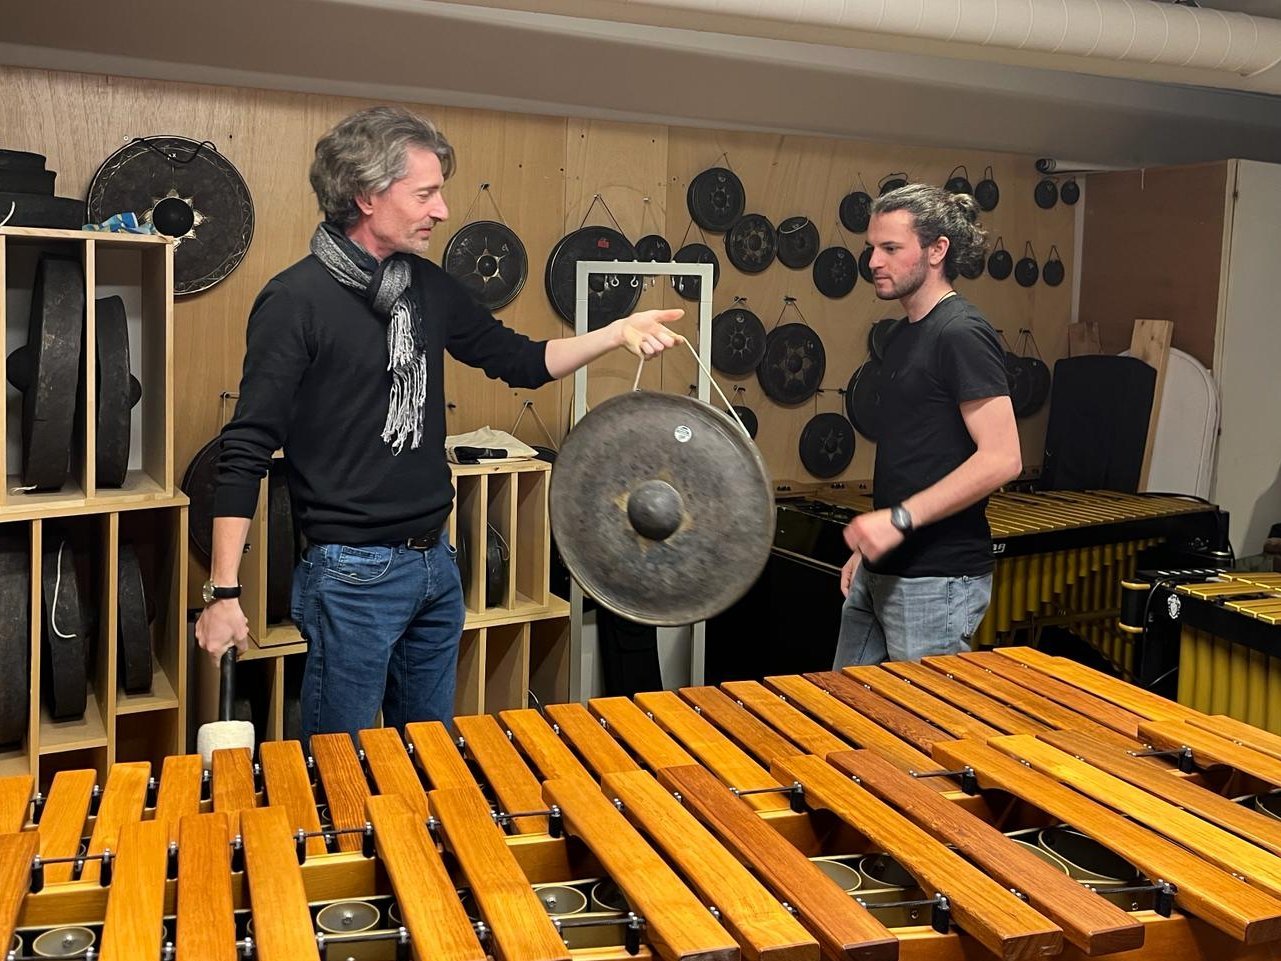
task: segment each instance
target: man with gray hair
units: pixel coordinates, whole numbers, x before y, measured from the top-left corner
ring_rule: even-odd
[[[873,280],[878,298],[899,301],[908,316],[899,323],[884,353],[878,415],[881,430],[877,445],[873,484],[875,510],[853,518],[844,534],[853,555],[842,571],[841,587],[845,595],[835,668],[966,651],[988,605],[991,592],[991,537],[985,514],[987,496],[1021,472],[1020,445],[998,336],[977,309],[952,288],[959,271],[982,262],[986,238],[974,198],[923,184],[911,184],[884,195],[874,204],[868,230]]]
[[[314,733],[349,732],[372,726],[380,708],[387,725],[452,718],[458,646],[464,619],[460,576],[446,530],[454,492],[444,449],[444,353],[514,387],[537,388],[621,346],[646,359],[683,340],[664,326],[684,315],[680,310],[645,310],[579,336],[536,342],[508,328],[475,303],[465,289],[425,257],[434,229],[449,216],[442,188],[454,169],[454,150],[436,127],[402,108],[383,106],[360,111],[340,122],[317,143],[310,178],[324,217],[311,239],[311,254],[268,281],[250,311],[243,373],[235,415],[222,431],[214,509],[211,575],[195,632],[200,646],[216,660],[233,645],[244,651],[249,627],[239,603],[238,569],[262,479],[276,450],[283,448],[296,523],[310,544],[295,570],[291,614],[309,645],[301,695],[301,724],[305,746]]]

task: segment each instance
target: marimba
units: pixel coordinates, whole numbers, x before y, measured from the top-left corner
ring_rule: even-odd
[[[1010,642],[1016,631],[1033,626],[1061,625],[1081,635],[1129,677],[1135,668],[1132,637],[1114,626],[1121,599],[1120,581],[1134,574],[1139,553],[1167,541],[1193,545],[1202,551],[1214,548],[1220,538],[1220,512],[1212,505],[1185,497],[1100,491],[1044,491],[1032,493],[1000,492],[990,496],[987,509],[995,561],[992,598],[988,612],[976,634],[976,646],[985,647]],[[869,495],[842,495],[838,492],[823,495],[849,510],[850,516],[873,508]]]
[[[0,935],[7,944],[16,926],[25,950],[91,943],[104,959],[285,959],[413,957],[445,961],[621,961],[629,957],[675,961],[1036,958],[1114,955],[1128,960],[1274,958],[1281,950],[1281,822],[1231,799],[1281,786],[1281,739],[1174,703],[1077,664],[1023,647],[642,695],[458,718],[454,734],[437,722],[337,736],[316,736],[309,761],[296,742],[262,743],[256,767],[247,752],[219,752],[206,779],[197,757],[168,757],[154,783],[147,764],[115,764],[98,792],[94,771],[62,771],[33,803],[29,777],[0,779]],[[1092,870],[1093,889],[1067,873]]]

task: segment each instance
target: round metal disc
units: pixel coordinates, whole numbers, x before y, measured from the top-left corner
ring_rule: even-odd
[[[797,269],[809,266],[818,255],[820,240],[817,226],[808,217],[799,216],[786,219],[778,226],[778,260],[789,268]]]
[[[855,191],[845,196],[840,203],[838,212],[840,221],[845,228],[856,233],[865,233],[869,224],[873,200],[865,191]]]
[[[682,247],[675,255],[673,260],[678,263],[696,263],[711,264],[713,268],[713,290],[718,283],[720,271],[719,260],[712,249],[703,243],[690,243]],[[701,294],[701,282],[699,278],[690,276],[673,276],[672,281],[673,287],[677,294],[686,300],[699,301]]]
[[[321,931],[331,934],[345,934],[362,932],[371,929],[379,922],[379,912],[374,905],[366,901],[352,900],[333,902],[320,909],[315,918],[316,925]]]
[[[881,365],[879,361],[873,358],[868,360],[855,371],[848,384],[845,396],[845,403],[847,416],[859,434],[873,441],[878,440],[881,432],[880,415],[880,393]]]
[[[871,245],[865,245],[858,258],[858,268],[860,276],[866,281],[870,283],[873,281],[873,273],[870,264],[874,249]]]
[[[790,323],[775,328],[767,334],[765,354],[757,370],[758,379],[767,396],[779,403],[787,405],[799,404],[814,396],[822,382],[826,362],[824,345],[816,332],[804,323]]]
[[[237,169],[210,144],[176,136],[158,136],[130,142],[107,158],[93,177],[87,196],[88,222],[99,223],[124,210],[134,212],[142,222],[153,222],[159,232],[175,237],[174,262],[174,293],[178,295],[197,293],[213,286],[230,274],[246,255],[254,231],[254,210],[249,191]]]
[[[641,262],[651,262],[666,263],[672,260],[672,250],[669,242],[659,234],[651,234],[643,237],[636,243],[637,260]]]
[[[995,280],[1004,280],[1009,277],[1014,265],[1012,255],[1006,249],[997,249],[992,252],[988,259],[987,266],[987,272]]]
[[[85,950],[95,943],[94,931],[82,926],[64,926],[50,929],[32,940],[31,948],[36,955],[53,958],[78,957],[84,954]]]
[[[1061,261],[1058,257],[1048,260],[1041,272],[1042,278],[1045,283],[1050,286],[1057,286],[1061,284],[1065,277],[1065,270]]]
[[[189,539],[192,547],[206,563],[210,560],[212,543],[213,505],[216,482],[216,465],[221,449],[221,437],[217,434],[194,455],[183,476],[179,489],[189,498]]]
[[[859,276],[857,260],[851,251],[842,246],[834,246],[825,249],[816,258],[813,265],[813,277],[816,288],[824,296],[835,299],[848,295],[854,288]]]
[[[1045,178],[1038,182],[1034,190],[1034,199],[1038,207],[1045,209],[1052,209],[1057,202],[1059,193],[1057,184],[1049,178]]]
[[[809,420],[803,429],[799,442],[799,451],[803,466],[813,476],[821,478],[836,477],[848,467],[853,457],[855,445],[854,429],[848,420],[839,413],[826,412],[817,414]]]
[[[608,609],[634,622],[660,626],[677,626],[701,621],[721,613],[742,597],[759,576],[770,554],[774,529],[773,487],[760,452],[729,416],[691,397],[640,391],[618,395],[594,407],[567,435],[552,471],[549,496],[552,528],[566,565],[587,593]]]
[[[711,332],[712,336],[711,359],[713,367],[727,375],[737,377],[746,375],[757,367],[764,355],[766,342],[766,334],[763,324],[754,312],[737,306],[723,311],[713,318]]]
[[[893,174],[886,177],[879,185],[879,195],[882,196],[894,190],[898,189],[907,185],[908,181],[902,174]]]
[[[1074,205],[1079,201],[1081,192],[1080,187],[1075,179],[1071,179],[1064,183],[1059,192],[1060,199],[1067,205]]]
[[[519,294],[528,276],[528,261],[525,247],[514,231],[504,224],[493,221],[476,221],[463,226],[451,238],[443,253],[442,265],[448,273],[462,284],[480,305],[492,312],[507,305]]]
[[[687,204],[692,218],[702,229],[720,232],[727,230],[742,216],[745,206],[745,192],[741,180],[731,170],[721,167],[714,167],[703,171],[692,180],[687,191]]]
[[[731,264],[745,273],[758,273],[766,269],[774,260],[778,246],[775,228],[767,218],[760,214],[747,214],[737,220],[725,235],[726,254]]]
[[[750,437],[755,440],[759,427],[759,422],[756,414],[751,408],[743,405],[734,405],[734,410],[747,430]]]
[[[1021,287],[1033,287],[1040,277],[1040,268],[1034,257],[1022,257],[1015,266],[1014,273],[1016,281]]]
[[[995,180],[990,178],[985,178],[976,185],[975,192],[975,197],[981,209],[986,212],[990,212],[999,204],[1000,194],[999,187]]]
[[[868,338],[868,349],[872,357],[878,361],[883,361],[889,344],[899,329],[899,325],[904,322],[903,318],[886,317],[878,321],[869,329]]]
[[[574,324],[577,264],[581,260],[632,262],[637,259],[635,249],[627,238],[612,228],[601,226],[586,226],[565,236],[554,247],[548,259],[545,272],[545,284],[549,299],[557,313],[570,325]],[[593,274],[588,283],[588,327],[594,330],[631,313],[635,308],[641,293],[640,276],[634,275]]]

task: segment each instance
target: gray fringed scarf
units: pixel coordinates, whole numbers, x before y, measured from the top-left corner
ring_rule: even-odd
[[[394,454],[399,454],[408,438],[411,448],[419,448],[422,436],[427,380],[427,362],[421,317],[415,299],[408,293],[412,272],[410,255],[397,253],[379,262],[332,224],[322,221],[311,238],[310,250],[342,285],[362,293],[372,310],[387,322],[389,369],[393,373],[387,416],[381,438],[392,447]]]

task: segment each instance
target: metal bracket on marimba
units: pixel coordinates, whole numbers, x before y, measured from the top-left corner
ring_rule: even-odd
[[[329,828],[314,832],[307,832],[300,828],[295,832],[294,837],[297,860],[299,865],[303,865],[306,861],[307,856],[306,843],[308,839],[319,837],[324,839],[327,847],[338,835],[347,834],[362,834],[362,856],[367,859],[375,857],[375,836],[372,823],[367,821],[363,827],[343,828]]]
[[[153,775],[148,780],[144,801],[144,809],[150,809],[155,807],[157,802],[159,782]]]
[[[331,944],[340,946],[357,943],[395,940],[396,946],[396,961],[411,961],[411,942],[407,928],[402,926],[395,930],[360,932],[345,934],[328,934],[320,931],[315,935],[320,961],[328,961],[329,955],[328,951]]]
[[[212,774],[209,769],[202,770],[201,785],[201,792],[200,796],[202,801],[207,801],[211,799]]]
[[[100,785],[95,784],[92,789],[89,802],[88,817],[97,817],[100,808],[103,791]]]
[[[30,893],[38,893],[43,890],[45,879],[45,865],[73,863],[76,871],[81,872],[86,861],[95,860],[102,862],[99,881],[101,887],[108,887],[111,882],[115,857],[110,848],[106,848],[101,854],[83,855],[55,858],[47,858],[37,855],[32,859],[29,883]]]
[[[975,796],[978,792],[977,775],[971,766],[967,766],[962,769],[956,770],[943,770],[923,772],[909,769],[910,776],[917,778],[940,777],[960,777],[962,792],[969,796]]]
[[[237,834],[230,843],[232,848],[231,869],[233,873],[243,873],[244,869],[244,852],[243,839],[241,835]]]
[[[548,833],[551,838],[556,839],[560,838],[564,835],[563,814],[558,805],[552,805],[548,810],[520,812],[513,812],[491,811],[491,819],[499,826],[509,825],[513,819],[528,817],[546,817],[548,821]]]
[[[1158,880],[1151,884],[1116,887],[1109,886],[1105,889],[1108,896],[1127,893],[1144,893],[1151,892],[1155,894],[1154,912],[1165,918],[1170,918],[1174,905],[1174,899],[1177,894],[1177,886],[1162,880]],[[1085,887],[1095,893],[1099,893],[1098,887],[1085,882]]]
[[[167,848],[166,876],[167,880],[176,880],[178,875],[178,845],[176,841],[170,841]]]
[[[1173,749],[1150,749],[1127,752],[1134,757],[1172,757],[1176,759],[1178,769],[1181,773],[1190,774],[1195,770],[1194,759],[1192,749],[1186,745]]]
[[[752,789],[741,789],[734,787],[729,788],[730,792],[739,797],[743,797],[768,793],[785,793],[789,795],[789,805],[791,810],[796,813],[803,813],[805,809],[803,784],[795,780],[790,786],[767,787]]]
[[[248,935],[243,939],[236,942],[236,949],[243,961],[250,961],[254,958],[255,950],[253,938]]]
[[[43,793],[37,792],[32,799],[32,823],[38,825],[44,810],[47,798]]]
[[[625,925],[624,940],[624,947],[629,955],[634,956],[639,953],[641,932],[646,923],[644,917],[629,911],[626,917],[582,918],[551,918],[559,935],[564,928]]]
[[[931,907],[931,927],[940,934],[947,934],[951,928],[952,914],[950,902],[947,896],[940,892],[932,898],[916,899],[888,902],[874,902],[873,906],[878,909]],[[865,908],[870,908],[869,904],[855,894],[855,900]]]

